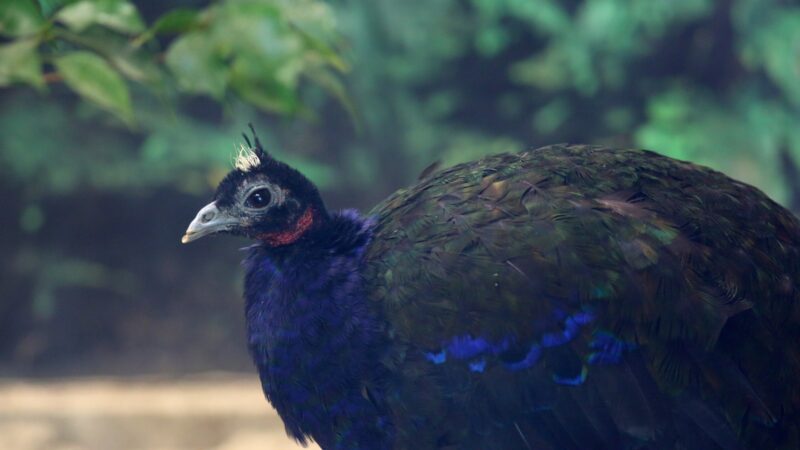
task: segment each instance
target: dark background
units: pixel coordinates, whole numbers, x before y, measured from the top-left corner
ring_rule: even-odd
[[[0,352],[0,375],[21,376],[152,373],[179,374],[215,369],[250,370],[244,343],[239,261],[245,241],[223,237],[181,246],[180,235],[226,171],[248,122],[253,122],[269,150],[316,180],[331,208],[357,207],[366,210],[393,190],[412,183],[422,169],[438,159],[447,165],[492,153],[566,142],[645,148],[714,167],[760,188],[784,204],[797,206],[794,160],[800,152],[800,5],[789,0],[338,0],[108,1],[8,0],[0,6]]]

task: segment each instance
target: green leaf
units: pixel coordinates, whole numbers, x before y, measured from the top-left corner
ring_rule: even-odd
[[[55,59],[55,64],[68,86],[85,98],[112,112],[129,125],[133,123],[133,116],[130,97],[127,85],[117,72],[104,60],[95,54],[84,51],[77,51]]]
[[[150,29],[157,34],[182,33],[190,30],[196,26],[198,13],[194,10],[186,8],[179,8],[162,15]]]
[[[216,99],[221,99],[224,95],[227,83],[227,68],[224,58],[215,48],[214,43],[205,35],[198,33],[189,33],[176,40],[166,53],[166,63],[168,67],[176,77],[180,87],[188,91],[207,94]]]
[[[234,70],[234,76],[231,83],[232,87],[241,98],[247,102],[254,105],[263,110],[270,112],[289,114],[298,112],[300,105],[293,89],[283,84],[275,82],[274,80],[266,79],[260,81],[243,79],[236,76]]]
[[[104,29],[102,33],[86,33],[78,36],[66,31],[59,31],[59,36],[65,36],[71,42],[95,53],[107,60],[116,70],[129,79],[143,83],[156,83],[162,79],[162,72],[156,62],[152,53],[137,48],[132,46],[128,37]]]
[[[19,221],[20,227],[27,233],[34,233],[40,230],[45,221],[45,215],[40,206],[32,203],[24,208],[20,215]]]
[[[297,1],[284,3],[285,10],[283,19],[291,24],[294,32],[298,34],[306,47],[317,53],[328,63],[341,72],[346,71],[348,67],[338,54],[335,47],[339,37],[334,13],[327,3],[315,1]]]
[[[132,80],[153,85],[163,80],[163,73],[153,53],[138,48],[132,45],[129,37],[106,29],[97,29],[90,33],[77,34],[61,28],[57,28],[54,33],[56,37],[82,48],[93,52],[107,60],[114,68],[126,77]]]
[[[116,52],[108,53],[108,59],[116,69],[129,79],[142,83],[148,83],[153,84],[162,80],[162,73],[156,63],[146,57],[148,55],[135,52],[129,47],[125,47]]]
[[[8,44],[0,46],[0,86],[5,86],[17,82],[27,83],[40,90],[45,87],[45,83],[41,71],[41,61],[37,51],[38,43],[38,39],[27,39],[23,40],[18,40]]]
[[[348,94],[347,90],[340,79],[333,73],[328,70],[309,70],[306,74],[308,78],[316,83],[331,95],[338,100],[350,116],[356,129],[360,131],[362,124],[355,104]]]
[[[503,27],[499,26],[486,27],[477,33],[476,46],[480,54],[485,57],[491,57],[496,55],[505,48],[511,40],[506,30]]]
[[[4,0],[0,2],[0,34],[12,36],[19,36],[28,35],[37,32],[44,22],[41,14],[32,0]]]
[[[533,117],[533,123],[539,133],[543,134],[552,133],[564,124],[568,118],[570,112],[568,103],[561,99],[557,99],[540,108]]]
[[[528,84],[544,91],[555,91],[562,90],[568,87],[572,81],[564,50],[563,49],[552,46],[529,58],[520,60],[511,65],[509,75],[510,78],[513,82],[524,85]]]
[[[281,113],[296,113],[300,105],[296,93],[297,78],[302,68],[299,60],[269,60],[264,57],[268,55],[253,55],[243,54],[236,59],[231,68],[230,78],[231,86],[244,100],[264,110]]]
[[[65,24],[72,30],[79,32],[92,25],[101,25],[119,32],[132,34],[144,31],[145,26],[135,6],[126,0],[83,0],[65,7],[56,15],[56,19]]]
[[[36,0],[40,10],[43,17],[50,17],[54,12],[70,3],[74,3],[76,0]]]
[[[198,12],[194,10],[186,8],[179,8],[168,12],[160,17],[153,26],[133,41],[133,47],[139,47],[159,34],[176,34],[190,31],[196,27],[198,23]]]
[[[800,105],[800,48],[800,8],[786,8],[779,14],[775,14],[773,19],[755,34],[752,44],[756,49],[754,53],[759,58],[762,65],[774,83],[784,91],[787,97],[797,105]]]

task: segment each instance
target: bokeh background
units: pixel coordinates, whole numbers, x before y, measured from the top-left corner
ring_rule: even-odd
[[[487,154],[565,142],[644,148],[707,165],[758,187],[795,211],[800,210],[800,181],[795,160],[800,156],[800,4],[792,0],[405,0],[1,0],[0,9],[0,395],[0,448],[293,448],[261,397],[244,345],[239,259],[244,241],[233,238],[206,239],[186,247],[178,243],[182,231],[228,170],[242,131],[252,121],[269,151],[301,170],[318,184],[331,208],[368,208],[391,192],[412,182],[435,160],[447,165]]]

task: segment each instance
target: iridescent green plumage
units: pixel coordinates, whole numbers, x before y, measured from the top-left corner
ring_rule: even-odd
[[[386,398],[373,400],[392,417],[398,448],[706,448],[796,449],[800,444],[800,224],[791,214],[757,190],[712,170],[643,151],[559,145],[526,152],[493,156],[431,174],[410,189],[399,191],[372,210],[378,222],[367,253],[363,276],[367,298],[389,325],[389,350],[382,362],[391,374],[379,389]]]

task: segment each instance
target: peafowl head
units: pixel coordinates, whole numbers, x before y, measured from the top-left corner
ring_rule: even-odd
[[[254,143],[245,135],[246,146],[242,145],[235,162],[235,168],[220,182],[212,202],[202,208],[191,223],[181,241],[187,243],[211,234],[226,233],[245,236],[263,241],[267,245],[275,247],[293,244],[327,218],[327,212],[316,187],[298,171],[272,157],[264,150],[251,125]]]

